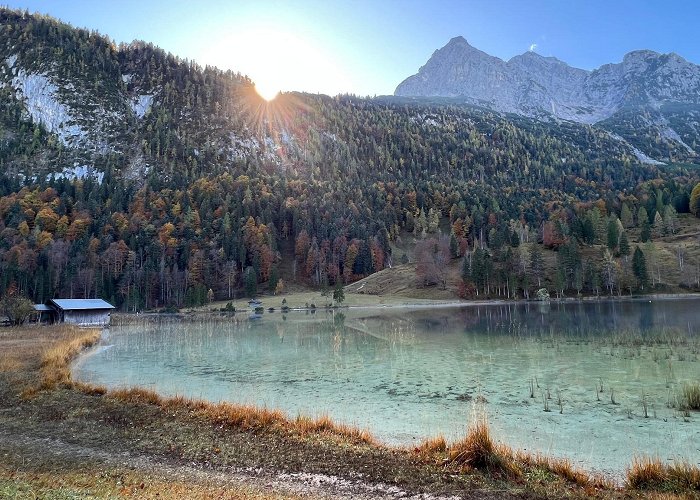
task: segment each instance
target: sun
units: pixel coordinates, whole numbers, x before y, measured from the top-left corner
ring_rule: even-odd
[[[267,101],[272,101],[281,93],[298,91],[333,94],[345,91],[352,86],[350,79],[338,64],[338,58],[330,52],[317,40],[300,30],[299,32],[291,31],[289,25],[265,24],[251,24],[245,29],[230,34],[208,46],[204,59],[207,63],[218,67],[231,69],[247,76],[255,83],[255,89],[260,96]]]
[[[274,83],[262,82],[256,82],[254,87],[258,95],[268,102],[273,100],[279,95],[280,91],[280,86]]]

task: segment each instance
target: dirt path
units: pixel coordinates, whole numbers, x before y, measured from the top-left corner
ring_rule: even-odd
[[[206,468],[197,463],[179,464],[161,458],[124,452],[118,453],[94,447],[77,445],[53,438],[41,438],[20,434],[10,434],[0,430],[0,455],[6,464],[17,464],[17,472],[25,468],[33,471],[55,466],[57,462],[62,462],[62,468],[69,463],[74,467],[88,466],[92,469],[106,466],[127,469],[150,476],[155,476],[167,481],[176,481],[190,483],[202,483],[235,491],[243,486],[265,492],[309,498],[358,499],[426,499],[493,498],[498,492],[471,492],[466,496],[445,496],[426,494],[411,495],[399,487],[380,483],[372,484],[363,481],[359,478],[346,478],[316,473],[287,473],[261,468],[244,468],[228,467]]]

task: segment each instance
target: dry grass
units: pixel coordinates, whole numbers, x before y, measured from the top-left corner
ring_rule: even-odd
[[[521,478],[522,470],[520,466],[514,459],[512,451],[508,446],[497,444],[493,441],[485,412],[474,409],[472,421],[465,437],[448,447],[445,465],[449,467],[471,468],[505,475],[513,479]]]
[[[218,484],[184,478],[161,477],[152,473],[141,473],[130,470],[116,469],[101,470],[98,474],[87,471],[79,471],[67,473],[45,472],[36,472],[28,473],[0,467],[0,498],[57,498],[120,498],[127,497],[143,499],[204,499],[218,498],[256,500],[271,499],[289,499],[314,498],[307,494],[301,496],[293,493],[271,492],[269,487],[256,484],[243,484],[237,481],[231,481],[225,484]]]
[[[40,390],[53,389],[60,386],[70,386],[71,382],[70,362],[83,350],[94,345],[99,341],[101,334],[100,330],[94,329],[81,331],[79,335],[65,342],[60,342],[46,350],[43,355],[40,372]]]
[[[518,452],[514,454],[514,459],[525,467],[530,468],[538,468],[548,471],[565,480],[585,488],[612,489],[614,486],[609,480],[600,475],[591,474],[577,468],[567,459],[560,459],[546,456],[539,454],[534,455],[522,452]]]
[[[434,437],[426,439],[423,441],[416,447],[415,451],[422,453],[439,453],[447,451],[448,445],[446,439],[441,434]]]
[[[641,457],[643,458],[635,458],[627,473],[627,484],[629,488],[640,490],[654,490],[672,492],[691,492],[695,495],[700,494],[700,468],[685,462],[675,462],[669,465],[663,463],[657,458]]]
[[[0,373],[5,372],[13,372],[19,370],[22,365],[18,359],[11,357],[0,359]]]
[[[652,459],[647,456],[642,458],[635,458],[631,466],[627,472],[627,484],[634,489],[656,489],[668,480],[667,471],[665,465],[661,463],[659,459]]]
[[[356,444],[377,444],[370,432],[350,425],[335,422],[327,415],[316,418],[301,415],[292,420],[281,410],[256,407],[251,405],[241,405],[223,402],[217,403],[177,396],[168,398],[146,389],[138,388],[127,388],[108,391],[107,396],[124,402],[150,404],[169,410],[184,409],[195,412],[198,416],[218,425],[224,425],[249,430],[276,430],[303,436],[314,434],[324,435],[344,439]],[[84,388],[90,390],[90,385]]]
[[[496,447],[491,437],[489,427],[485,416],[479,417],[471,424],[465,437],[449,447],[449,463],[455,465],[466,465],[473,468],[482,469],[487,468],[497,462],[495,454]]]
[[[519,451],[515,452],[508,446],[494,442],[489,427],[485,413],[475,411],[472,422],[465,437],[448,447],[442,437],[424,441],[415,451],[421,453],[434,454],[441,458],[447,451],[447,457],[442,461],[448,466],[466,467],[504,474],[511,479],[520,479],[528,472],[535,470],[546,471],[556,477],[590,490],[599,489],[614,489],[613,484],[602,476],[589,474],[574,467],[570,461],[565,459],[557,459],[540,455],[535,455]]]

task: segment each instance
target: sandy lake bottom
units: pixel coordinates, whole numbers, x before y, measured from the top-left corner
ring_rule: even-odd
[[[700,465],[700,412],[680,412],[676,400],[685,382],[700,382],[700,299],[663,300],[582,302],[559,304],[506,304],[445,308],[366,310],[271,313],[253,321],[218,318],[198,323],[159,320],[113,327],[105,332],[100,346],[75,362],[74,375],[81,380],[111,386],[143,386],[163,393],[279,408],[290,414],[329,414],[332,418],[370,429],[381,441],[400,445],[417,444],[421,439],[441,433],[450,440],[462,436],[474,411],[485,411],[496,439],[513,447],[571,459],[575,465],[619,477],[635,456],[650,455],[666,460],[681,459]]]

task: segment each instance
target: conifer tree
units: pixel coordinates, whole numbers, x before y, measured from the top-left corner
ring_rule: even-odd
[[[645,257],[641,249],[637,246],[633,254],[632,261],[632,265],[634,276],[636,277],[638,285],[640,290],[644,290],[644,287],[648,285],[648,275]]]

